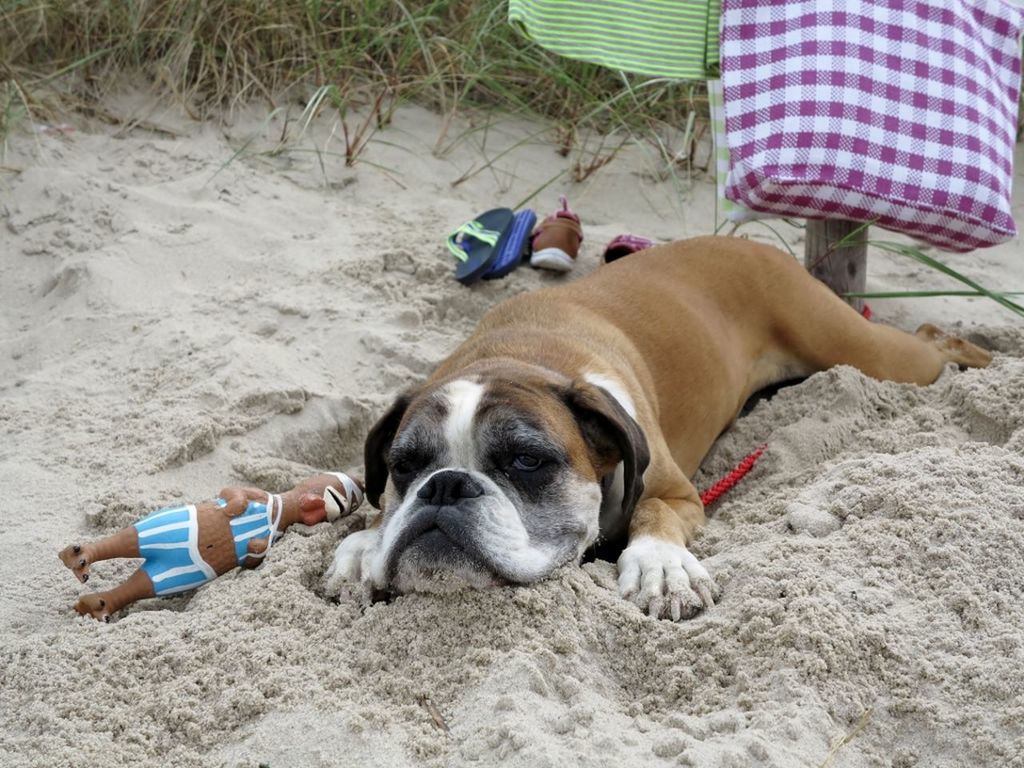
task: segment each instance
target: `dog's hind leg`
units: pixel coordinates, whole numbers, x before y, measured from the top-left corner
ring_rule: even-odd
[[[58,555],[62,562],[73,572],[80,582],[85,583],[89,578],[89,569],[92,564],[99,561],[118,558],[134,558],[141,557],[138,546],[138,532],[134,526],[129,526],[110,536],[92,543],[71,545],[62,550]]]
[[[963,367],[987,367],[992,359],[992,353],[964,340],[947,334],[935,326],[927,323],[920,326],[914,335],[933,345],[943,354],[945,361],[956,363]]]
[[[813,370],[822,370],[841,364],[854,366],[873,378],[926,385],[936,380],[947,362],[970,367],[985,367],[991,362],[992,354],[964,340],[947,335],[931,325],[924,325],[914,334],[866,320],[821,284],[815,284],[805,293],[807,300],[798,307],[789,306],[776,317],[775,334],[780,345],[801,364]]]

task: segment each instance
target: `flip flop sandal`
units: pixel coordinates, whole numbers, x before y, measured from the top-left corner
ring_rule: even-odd
[[[499,254],[499,241],[510,227],[514,218],[513,210],[506,208],[497,208],[487,211],[461,226],[449,235],[446,241],[448,249],[460,261],[456,266],[454,276],[460,282],[467,285],[471,284],[482,278],[493,266]]]
[[[610,263],[627,255],[652,247],[655,244],[650,239],[640,236],[629,234],[622,234],[617,236],[606,246],[602,259],[605,264]]]
[[[531,251],[530,242],[530,235],[536,222],[536,215],[532,209],[525,209],[515,214],[512,224],[503,234],[496,247],[498,254],[489,271],[482,276],[484,280],[501,279],[518,267],[524,259],[529,257]]]

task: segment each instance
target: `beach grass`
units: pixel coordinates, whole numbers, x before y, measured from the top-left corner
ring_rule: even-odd
[[[560,134],[569,142],[581,131],[627,129],[646,133],[657,123],[676,126],[694,122],[690,112],[707,107],[690,84],[628,77],[597,66],[562,58],[531,43],[506,21],[506,3],[499,0],[347,0],[329,3],[316,0],[161,0],[126,2],[111,0],[6,0],[0,7],[0,76],[8,102],[11,90],[25,95],[29,114],[56,93],[68,104],[74,99],[95,100],[131,75],[140,75],[168,90],[196,119],[215,117],[241,104],[264,101],[271,110],[292,99],[305,106],[319,89],[328,89],[329,105],[340,110],[378,105],[385,116],[403,100],[423,104],[448,117],[467,107],[488,107],[546,117],[561,126]],[[447,143],[444,134],[437,140],[439,149]]]
[[[845,294],[845,298],[873,298],[888,299],[897,298],[908,299],[943,296],[977,296],[984,297],[993,301],[1019,316],[1024,317],[1024,306],[1010,298],[1021,294],[1017,291],[996,291],[983,286],[967,275],[955,269],[938,258],[929,254],[922,248],[913,244],[875,239],[869,236],[867,243],[869,247],[915,261],[932,270],[968,287],[970,291],[958,290],[925,291],[917,290],[875,293],[869,292],[852,292]],[[854,243],[870,227],[870,223],[864,223],[834,244],[833,249],[837,250]]]
[[[137,0],[5,0],[0,6],[0,159],[12,130],[27,121],[53,121],[61,110],[94,111],[105,95],[131,78],[142,78],[175,99],[193,119],[219,119],[244,104],[265,103],[270,117],[289,107],[300,111],[298,136],[322,110],[334,110],[344,142],[343,162],[353,166],[377,131],[387,126],[397,105],[410,101],[434,109],[446,119],[433,150],[442,156],[467,136],[450,130],[454,115],[470,109],[544,117],[553,125],[553,139],[562,154],[571,157],[570,169],[539,183],[521,205],[564,176],[584,182],[612,160],[627,142],[647,148],[658,172],[681,185],[694,169],[695,148],[707,129],[708,104],[703,84],[631,76],[558,56],[534,44],[508,22],[505,0]],[[1024,309],[1007,294],[987,289],[910,245],[872,241],[870,245],[919,261],[1020,315]],[[248,149],[244,143],[229,163]],[[484,166],[453,182],[459,184]]]

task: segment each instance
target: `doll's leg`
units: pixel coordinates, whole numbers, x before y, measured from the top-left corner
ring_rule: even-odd
[[[108,621],[111,614],[136,601],[154,596],[153,583],[141,567],[135,573],[119,586],[105,592],[99,592],[82,595],[76,607],[77,612],[82,615],[89,615],[99,620]]]
[[[140,557],[138,545],[138,532],[134,526],[130,526],[112,535],[93,543],[71,545],[60,552],[59,557],[82,583],[88,581],[91,563],[109,559]]]

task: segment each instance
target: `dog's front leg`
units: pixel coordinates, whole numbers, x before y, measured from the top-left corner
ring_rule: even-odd
[[[373,586],[371,576],[371,563],[378,553],[381,541],[380,514],[365,530],[352,532],[344,538],[337,547],[331,564],[324,577],[324,592],[329,595],[337,595],[345,583],[362,583],[365,592],[369,595]]]
[[[695,489],[681,474],[673,484],[675,493],[646,498],[640,501],[634,511],[629,530],[629,544],[618,560],[620,594],[653,617],[677,620],[692,617],[703,609],[713,606],[718,589],[703,565],[686,547],[704,520],[703,506]]]

